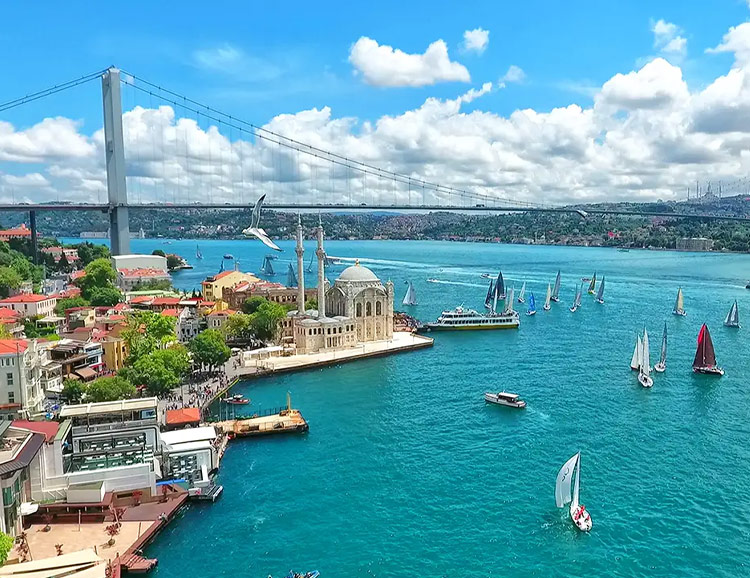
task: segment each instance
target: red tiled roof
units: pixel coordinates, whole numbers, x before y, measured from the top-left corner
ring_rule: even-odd
[[[0,320],[17,320],[21,315],[13,309],[0,307]]]
[[[168,308],[161,311],[161,315],[164,316],[171,316],[176,317],[180,314],[176,308]]]
[[[33,432],[45,434],[46,442],[49,443],[53,440],[57,433],[60,425],[58,422],[50,421],[38,421],[18,420],[14,420],[11,426],[29,430]]]
[[[125,303],[118,303],[118,304],[114,306],[113,310],[118,312],[122,311],[127,308],[127,304]]]
[[[150,304],[154,306],[163,305],[176,305],[182,300],[178,297],[158,297],[153,300],[154,301]]]
[[[167,425],[178,425],[195,423],[199,423],[201,417],[199,408],[195,407],[190,407],[188,408],[171,410],[167,410],[165,420]]]
[[[29,343],[25,340],[9,339],[0,340],[0,355],[4,355],[13,354],[23,352],[27,349]]]
[[[136,304],[149,303],[153,301],[155,297],[146,295],[142,295],[140,296],[136,296],[131,298],[129,302],[132,304]]]
[[[127,317],[124,315],[114,314],[116,315],[110,315],[107,319],[107,321],[116,321],[125,320]]]
[[[17,228],[15,228],[4,230],[0,230],[0,236],[26,236],[31,237],[31,231],[24,223]]]
[[[36,303],[50,299],[57,299],[53,296],[33,294],[22,294],[0,300],[0,304],[9,303]]]
[[[81,295],[81,289],[77,287],[69,287],[52,296],[59,299],[73,297]]]
[[[71,280],[75,280],[84,276],[86,275],[85,270],[79,270],[71,272]]]
[[[225,271],[217,274],[211,278],[215,281],[221,279],[235,272],[232,270],[229,271]]]
[[[215,311],[209,314],[209,316],[217,315],[222,316],[229,316],[234,314],[238,312],[237,311],[229,309],[224,310],[220,311]]]
[[[201,301],[198,306],[205,307],[215,306],[215,301]]]
[[[125,277],[135,277],[139,278],[146,277],[163,277],[167,275],[163,270],[159,269],[151,268],[138,268],[136,269],[118,269],[118,273],[122,274]]]

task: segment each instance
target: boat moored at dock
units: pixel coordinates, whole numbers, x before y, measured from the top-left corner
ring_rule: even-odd
[[[443,311],[440,317],[434,322],[427,323],[423,325],[422,330],[427,331],[464,330],[487,329],[514,329],[519,327],[520,323],[518,313],[514,311],[499,313],[492,313],[482,314],[472,309],[466,309],[460,306],[454,309]]]
[[[503,405],[509,407],[517,408],[521,409],[526,407],[526,401],[520,399],[518,394],[511,393],[503,392],[494,393],[490,392],[485,392],[484,395],[485,402],[498,405]]]

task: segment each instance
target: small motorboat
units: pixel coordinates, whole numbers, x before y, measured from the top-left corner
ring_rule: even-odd
[[[246,398],[240,394],[236,394],[230,398],[224,399],[225,403],[237,405],[245,405],[249,404],[251,400]]]
[[[225,254],[223,257],[223,259],[228,260],[233,260],[233,258],[234,258],[232,254]]]
[[[526,401],[520,399],[518,394],[503,392],[498,393],[486,392],[484,395],[485,402],[494,404],[517,408],[526,408]]]
[[[290,571],[286,578],[318,578],[320,575],[319,571],[315,570],[309,572],[303,573],[293,572],[295,571]]]
[[[748,282],[745,287],[746,289],[750,289],[750,282]]]
[[[485,279],[494,277],[491,274],[487,273],[483,273],[479,276],[482,278],[486,278]]]
[[[429,278],[428,277],[427,282],[434,283],[438,283],[441,281],[435,278]]]

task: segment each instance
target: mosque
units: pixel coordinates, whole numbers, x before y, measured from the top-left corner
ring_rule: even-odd
[[[323,245],[323,229],[321,223],[317,228],[317,248],[316,253],[318,264],[317,311],[305,311],[304,280],[304,252],[301,221],[298,221],[296,250],[298,266],[298,287],[297,310],[289,313],[290,323],[283,324],[290,330],[297,353],[314,353],[356,346],[360,343],[393,339],[394,285],[390,280],[384,285],[372,271],[357,262],[344,270],[330,287],[325,277],[325,261],[326,255]]]

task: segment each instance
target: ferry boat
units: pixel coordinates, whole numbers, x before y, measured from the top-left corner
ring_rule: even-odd
[[[518,313],[514,311],[508,311],[501,313],[493,313],[481,314],[472,309],[465,309],[460,306],[452,310],[443,311],[440,317],[434,322],[424,324],[423,328],[425,331],[454,330],[493,329],[514,329],[519,327],[520,323]]]
[[[526,401],[520,399],[518,394],[503,392],[498,393],[486,392],[484,395],[485,402],[489,403],[522,409],[526,407]]]

